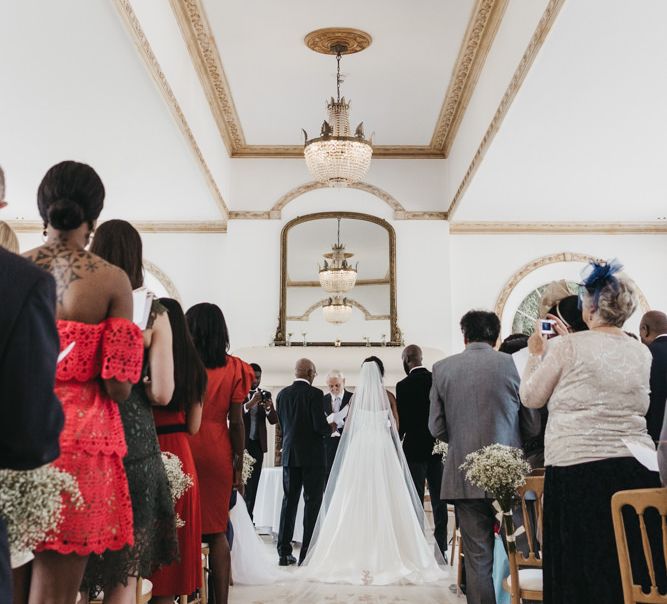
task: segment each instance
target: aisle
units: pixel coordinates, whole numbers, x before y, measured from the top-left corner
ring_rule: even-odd
[[[446,580],[427,586],[389,586],[385,587],[333,585],[304,582],[289,584],[250,587],[246,586],[235,586],[230,589],[229,604],[353,604],[400,604],[404,603],[425,604],[465,604],[465,597],[456,595],[450,591],[450,585],[456,581],[456,569],[448,566]],[[269,537],[263,537],[266,546],[275,558],[275,546]],[[296,567],[290,567],[291,572]]]

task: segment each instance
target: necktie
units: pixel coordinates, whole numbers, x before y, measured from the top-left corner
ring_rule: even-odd
[[[340,407],[341,401],[340,397],[336,397],[334,401],[334,412],[337,413],[340,411]]]

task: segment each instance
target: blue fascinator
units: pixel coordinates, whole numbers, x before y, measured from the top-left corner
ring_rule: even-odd
[[[593,296],[595,306],[597,307],[600,294],[603,288],[610,284],[614,289],[618,286],[618,281],[615,275],[623,269],[623,265],[615,258],[609,261],[592,261],[583,269],[582,274],[583,280],[580,285],[579,300],[579,307],[582,307],[584,291]]]

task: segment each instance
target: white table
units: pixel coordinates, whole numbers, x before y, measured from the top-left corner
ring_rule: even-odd
[[[262,469],[257,491],[253,515],[255,525],[259,531],[277,535],[279,530],[282,502],[283,498],[282,467],[271,467]],[[302,491],[297,510],[293,540],[301,544],[303,534],[303,523],[304,503]]]

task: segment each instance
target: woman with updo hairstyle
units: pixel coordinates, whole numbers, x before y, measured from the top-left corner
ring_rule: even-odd
[[[80,506],[65,498],[60,526],[38,546],[33,565],[29,599],[30,603],[69,604],[75,602],[89,555],[121,549],[134,542],[132,509],[123,459],[127,451],[118,405],[127,400],[133,384],[140,380],[143,357],[143,342],[141,330],[132,323],[132,288],[126,274],[85,249],[103,206],[105,190],[100,178],[91,166],[73,161],[65,161],[54,166],[46,173],[38,190],[38,206],[45,225],[45,244],[26,253],[27,257],[54,276],[57,290],[56,318],[63,358],[57,366],[55,392],[64,408],[65,425],[60,437],[61,455],[54,465],[76,477],[83,501]]]
[[[649,381],[651,355],[647,348],[624,333],[622,326],[637,308],[637,288],[631,280],[620,272],[622,266],[615,260],[608,262],[593,262],[587,267],[580,289],[582,317],[589,330],[563,335],[547,342],[539,327],[527,342],[530,354],[520,387],[521,401],[527,407],[540,408],[548,403],[549,415],[545,438],[545,477],[543,547],[544,602],[555,604],[624,603],[611,514],[611,496],[619,490],[660,487],[659,475],[648,470],[633,457],[622,438],[654,449],[654,444],[647,432],[645,416],[649,403]],[[641,552],[642,548],[636,515],[625,517],[630,552]],[[663,592],[667,584],[660,546],[654,553],[659,585]],[[647,587],[651,584],[644,564],[633,561],[636,581]],[[660,519],[646,513],[650,537],[660,539]]]
[[[0,247],[18,255],[19,251],[19,243],[16,234],[9,224],[3,221],[0,221]]]
[[[129,397],[119,408],[127,445],[127,454],[123,460],[130,490],[134,523],[134,545],[90,557],[84,577],[84,586],[89,593],[104,592],[104,602],[129,601],[136,592],[136,577],[149,577],[160,567],[174,562],[178,557],[178,547],[174,507],[153,419],[152,406],[167,406],[174,392],[174,367],[172,347],[172,332],[166,308],[152,297],[143,336],[144,349],[143,380],[133,387]],[[123,270],[127,275],[134,290],[143,287],[144,281],[141,235],[128,221],[114,219],[104,222],[97,230],[90,249],[96,255]]]
[[[399,419],[396,399],[393,393],[388,390],[385,390],[390,404],[391,411],[395,421],[397,432],[399,427]],[[364,359],[363,363],[372,362],[376,364],[380,372],[381,377],[384,378],[385,371],[384,364],[380,358],[376,356],[371,356]]]

